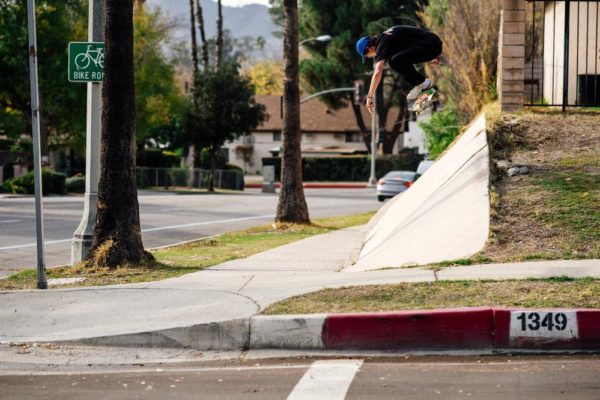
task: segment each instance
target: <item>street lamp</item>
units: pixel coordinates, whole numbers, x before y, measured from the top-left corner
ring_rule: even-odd
[[[302,40],[299,44],[299,46],[307,42],[312,41],[326,42],[331,40],[333,38],[329,35],[321,35],[319,36]]]

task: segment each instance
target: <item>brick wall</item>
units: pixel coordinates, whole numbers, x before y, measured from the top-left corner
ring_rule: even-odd
[[[525,36],[526,4],[526,0],[502,0],[503,9],[502,11],[499,42],[498,75],[498,87],[500,104],[503,111],[516,111],[522,108],[524,101],[525,57]]]

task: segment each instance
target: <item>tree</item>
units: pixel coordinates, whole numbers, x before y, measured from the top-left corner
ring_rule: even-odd
[[[270,61],[259,61],[253,65],[248,72],[248,76],[256,88],[256,95],[283,95],[283,66],[280,62]]]
[[[202,57],[204,68],[207,69],[209,68],[209,60],[207,40],[205,32],[204,24],[203,11],[200,0],[196,0],[196,4],[197,18],[199,28],[201,36],[202,46]]]
[[[209,182],[209,190],[214,191],[214,173],[219,156],[221,146],[227,141],[232,141],[240,136],[249,134],[266,119],[265,106],[254,102],[254,88],[248,78],[240,75],[238,65],[233,63],[225,63],[217,70],[210,69],[199,72],[194,85],[193,98],[188,110],[186,126],[188,140],[198,149],[208,149],[212,160]]]
[[[86,35],[87,3],[82,0],[38,0],[36,7],[39,67],[39,87],[42,107],[40,111],[41,117],[42,153],[48,155],[48,146],[57,143],[80,146],[85,143],[85,85],[68,83],[66,75],[67,67],[67,42],[79,40]],[[14,143],[24,133],[30,132],[30,96],[28,66],[27,41],[27,9],[25,1],[7,0],[0,0],[0,128]]]
[[[133,0],[106,0],[105,9],[106,14],[105,31],[105,53],[102,122],[100,158],[100,175],[98,192],[97,217],[92,246],[88,263],[93,266],[113,268],[127,264],[138,264],[152,259],[151,254],[144,251],[141,234],[135,172],[135,106],[133,52]]]
[[[195,11],[194,0],[189,0],[190,11],[191,33],[191,47],[192,45],[191,53],[193,64],[193,74],[195,77],[199,69],[198,58],[196,31],[195,19],[196,13]]]
[[[499,0],[486,1],[460,0],[430,0],[428,5],[424,7],[420,15],[428,27],[440,36],[444,43],[444,61],[441,69],[431,71],[437,75],[437,82],[443,92],[455,106],[462,122],[466,123],[479,113],[483,104],[496,99],[496,83],[498,44],[498,33],[501,5]]]
[[[284,28],[284,60],[285,66],[283,110],[284,114],[283,127],[283,146],[281,180],[281,189],[275,218],[276,222],[310,223],[309,215],[303,189],[300,120],[299,60],[298,45],[298,5],[297,0],[284,0],[283,4],[285,21]]]
[[[217,27],[216,50],[216,67],[219,68],[221,67],[223,56],[223,26],[222,7],[221,0],[218,0],[218,6]]]
[[[169,35],[175,24],[161,16],[161,9],[157,7],[150,12],[144,7],[138,7],[134,15],[134,69],[136,96],[136,135],[138,148],[143,148],[149,138],[155,139],[154,133],[172,125],[174,120],[181,117],[185,110],[185,99],[180,93],[175,80],[175,73],[173,64],[164,54],[163,48],[169,43]]]

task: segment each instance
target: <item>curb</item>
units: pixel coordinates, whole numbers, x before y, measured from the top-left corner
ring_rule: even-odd
[[[92,345],[162,347],[184,347],[205,351],[248,350],[261,349],[343,351],[387,351],[404,352],[419,351],[432,352],[473,351],[483,353],[504,353],[518,351],[523,352],[600,351],[600,310],[582,309],[516,309],[479,307],[383,313],[329,314],[254,316],[250,318],[155,331],[60,342]]]

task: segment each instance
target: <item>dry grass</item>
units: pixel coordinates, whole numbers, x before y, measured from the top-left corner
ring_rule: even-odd
[[[403,310],[485,306],[512,307],[553,307],[600,308],[600,280],[584,279],[555,278],[546,280],[504,281],[472,281],[421,283],[406,283],[402,284],[353,287],[337,289],[329,289],[288,299],[268,307],[263,313],[271,315],[282,314],[369,312],[385,312]]]
[[[48,278],[77,278],[84,277],[85,281],[72,284],[67,286],[98,286],[155,281],[171,278],[194,272],[228,261],[245,257],[293,242],[315,235],[349,227],[366,224],[375,213],[366,213],[349,216],[326,218],[315,220],[312,225],[277,224],[260,226],[226,234],[213,238],[190,243],[184,245],[152,251],[155,260],[147,260],[138,265],[122,265],[115,269],[110,269],[97,266],[88,266],[82,263],[67,267],[48,269],[47,274]],[[32,270],[20,272],[0,281],[0,290],[32,289],[36,287],[36,273]]]
[[[527,165],[531,170],[530,174],[510,178],[492,163],[493,186],[490,194],[492,210],[490,239],[480,257],[493,262],[544,259],[559,259],[600,258],[600,114],[592,112],[567,113],[526,111],[518,115],[499,116],[491,107],[489,126],[489,141],[493,161],[507,160],[517,164]]]

